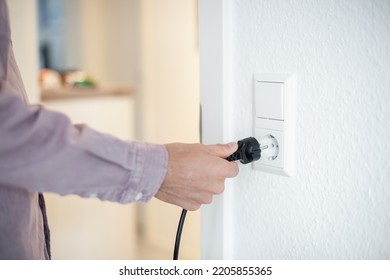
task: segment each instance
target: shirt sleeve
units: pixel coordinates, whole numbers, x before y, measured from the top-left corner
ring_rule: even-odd
[[[72,125],[70,121],[65,115],[47,110],[41,106],[27,107],[21,99],[0,86],[0,184],[12,187],[25,189],[32,192],[54,192],[62,195],[75,194],[84,197],[97,197],[104,200],[126,203],[137,201],[146,202],[156,194],[165,176],[168,162],[168,153],[163,145],[144,143],[133,141],[126,142],[113,137],[93,130],[84,125]]]

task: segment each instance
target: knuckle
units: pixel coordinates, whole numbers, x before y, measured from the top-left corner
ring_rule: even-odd
[[[206,196],[203,202],[203,204],[211,204],[213,200],[213,199],[212,195],[208,195],[207,198]]]
[[[187,206],[189,207],[185,208],[185,209],[189,211],[195,211],[199,209],[201,205],[202,204],[194,203]]]
[[[235,162],[230,162],[225,165],[221,166],[221,167],[217,172],[217,177],[220,179],[224,179],[233,177],[237,176],[237,175],[239,171],[238,164]]]
[[[222,164],[221,164],[218,169],[215,170],[215,176],[218,180],[222,180],[226,178],[229,172],[229,170],[228,165]]]
[[[211,188],[212,193],[215,195],[217,195],[223,193],[224,189],[225,189],[224,182],[220,182],[222,183],[213,184],[215,185]]]
[[[203,194],[196,199],[197,200],[193,202],[196,204],[200,204],[198,205],[206,204],[210,204],[212,201],[212,196],[213,194],[208,192],[204,192]]]
[[[218,185],[220,186],[217,188],[216,194],[222,194],[224,192],[225,188],[225,187],[224,183]]]

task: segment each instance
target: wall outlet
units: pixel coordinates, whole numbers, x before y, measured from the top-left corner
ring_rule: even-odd
[[[254,91],[254,135],[262,147],[269,146],[262,150],[262,155],[259,161],[253,163],[253,168],[257,170],[288,176],[292,176],[295,172],[295,107],[296,79],[294,74],[274,73],[263,73],[255,75],[254,84],[255,82]]]

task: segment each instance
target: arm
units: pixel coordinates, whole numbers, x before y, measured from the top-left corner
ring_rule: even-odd
[[[54,192],[62,195],[69,194],[77,194],[84,197],[96,196],[103,200],[117,201],[123,203],[139,200],[144,202],[150,199],[158,190],[165,176],[167,165],[167,152],[165,146],[134,142],[125,142],[104,134],[99,133],[81,125],[73,126],[67,117],[61,114],[49,111],[40,106],[28,107],[22,102],[20,98],[3,88],[0,92],[0,184],[12,187],[17,187],[38,192]]]
[[[62,194],[77,194],[84,197],[96,196],[103,200],[117,201],[125,204],[138,200],[146,203],[153,195],[162,200],[190,210],[197,210],[201,204],[211,203],[212,196],[223,192],[225,178],[232,177],[238,173],[238,164],[224,160],[238,148],[236,143],[225,145],[177,144],[158,145],[134,142],[124,142],[110,136],[102,134],[80,125],[73,126],[65,115],[46,110],[38,106],[32,108],[26,107],[18,97],[2,92],[0,98],[0,184],[26,189],[30,191],[51,192]]]

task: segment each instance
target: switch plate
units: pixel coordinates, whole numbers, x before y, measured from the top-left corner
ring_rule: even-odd
[[[295,169],[295,107],[296,79],[294,74],[282,73],[260,73],[254,75],[254,104],[254,136],[259,141],[261,146],[267,145],[272,151],[272,156],[269,156],[271,150],[266,149],[262,151],[262,156],[259,161],[253,163],[253,169],[288,176],[293,176]],[[276,150],[279,153],[275,157]]]
[[[256,117],[261,118],[281,120],[284,120],[283,99],[284,101],[283,87],[284,83],[270,82],[257,82],[255,85],[255,95],[256,113]]]

